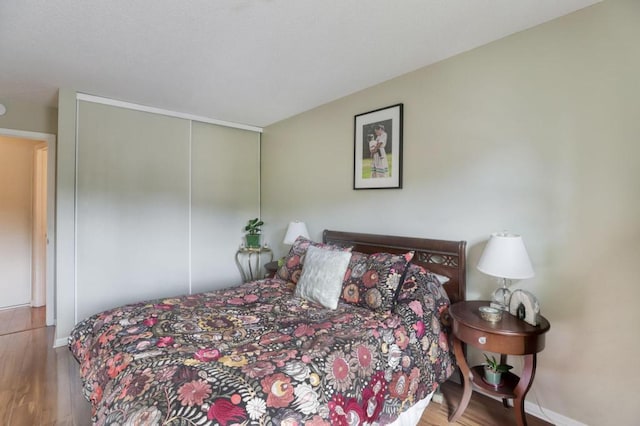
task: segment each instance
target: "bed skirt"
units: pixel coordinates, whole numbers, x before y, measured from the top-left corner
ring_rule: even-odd
[[[429,394],[424,398],[412,406],[406,411],[401,414],[390,426],[413,426],[417,425],[430,402],[435,392],[435,391]]]

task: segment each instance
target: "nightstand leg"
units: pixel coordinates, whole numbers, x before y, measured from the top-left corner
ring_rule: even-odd
[[[518,426],[527,426],[524,408],[525,398],[532,384],[535,375],[536,365],[536,354],[524,355],[524,365],[521,377],[514,391],[516,397],[514,401],[514,406],[516,417],[516,422]]]
[[[459,405],[454,413],[449,418],[450,423],[456,422],[462,415],[469,403],[472,391],[472,386],[470,382],[471,372],[465,358],[462,346],[462,342],[454,336],[453,340],[454,352],[456,360],[460,369],[463,380],[463,394]]]
[[[507,355],[505,354],[501,354],[500,359],[500,363],[503,364],[507,364]],[[510,408],[510,406],[507,398],[503,398],[502,400],[503,404],[503,407],[508,408]]]

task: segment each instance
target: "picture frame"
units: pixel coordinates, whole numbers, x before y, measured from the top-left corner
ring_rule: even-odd
[[[354,116],[354,165],[353,186],[354,190],[367,189],[402,189],[402,171],[403,103],[393,105],[360,114]]]

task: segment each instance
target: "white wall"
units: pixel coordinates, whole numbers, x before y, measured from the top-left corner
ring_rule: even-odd
[[[12,306],[29,304],[31,300],[32,236],[33,226],[33,203],[34,148],[39,142],[20,138],[0,136],[0,308]]]
[[[64,345],[67,337],[75,324],[75,193],[76,163],[76,94],[73,90],[61,89],[58,96],[58,136],[56,170],[56,266],[55,270],[56,278],[56,345]]]
[[[283,254],[286,248],[281,243],[288,220],[305,220],[314,239],[319,239],[324,228],[365,232],[468,240],[468,299],[487,299],[498,283],[474,269],[489,233],[505,229],[523,233],[537,277],[515,284],[536,294],[551,325],[546,348],[538,358],[538,371],[528,399],[551,413],[589,425],[636,424],[639,414],[636,388],[640,374],[634,366],[640,343],[637,338],[640,316],[636,303],[640,296],[635,264],[640,257],[640,98],[638,41],[640,37],[640,1],[610,0],[430,66],[267,127],[263,135],[262,210],[267,241]],[[353,191],[353,115],[404,102],[404,189]]]

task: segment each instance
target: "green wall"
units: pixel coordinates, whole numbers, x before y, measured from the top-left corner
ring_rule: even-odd
[[[6,106],[6,114],[0,117],[0,128],[6,128],[10,129],[34,132],[53,134],[57,134],[57,109],[52,107],[46,107],[39,105],[26,102],[10,100],[0,97],[0,103]]]
[[[640,347],[637,336],[640,314],[635,304],[640,297],[635,265],[640,256],[640,100],[640,56],[637,49],[640,38],[640,1],[609,0],[405,75],[267,127],[263,137],[262,210],[267,240],[283,255],[287,248],[281,244],[289,220],[305,221],[313,238],[319,239],[324,229],[468,240],[468,299],[487,299],[498,283],[474,268],[490,233],[506,229],[523,234],[537,276],[513,285],[531,291],[539,298],[543,315],[551,322],[546,348],[538,358],[538,369],[527,409],[541,413],[539,405],[560,424],[634,424],[639,413],[632,395],[640,378],[637,368],[605,368],[603,362],[617,366],[633,366]],[[398,103],[404,103],[404,187],[400,190],[352,190],[354,115]],[[512,360],[518,371],[523,366],[518,358]],[[481,353],[470,353],[479,362]]]

